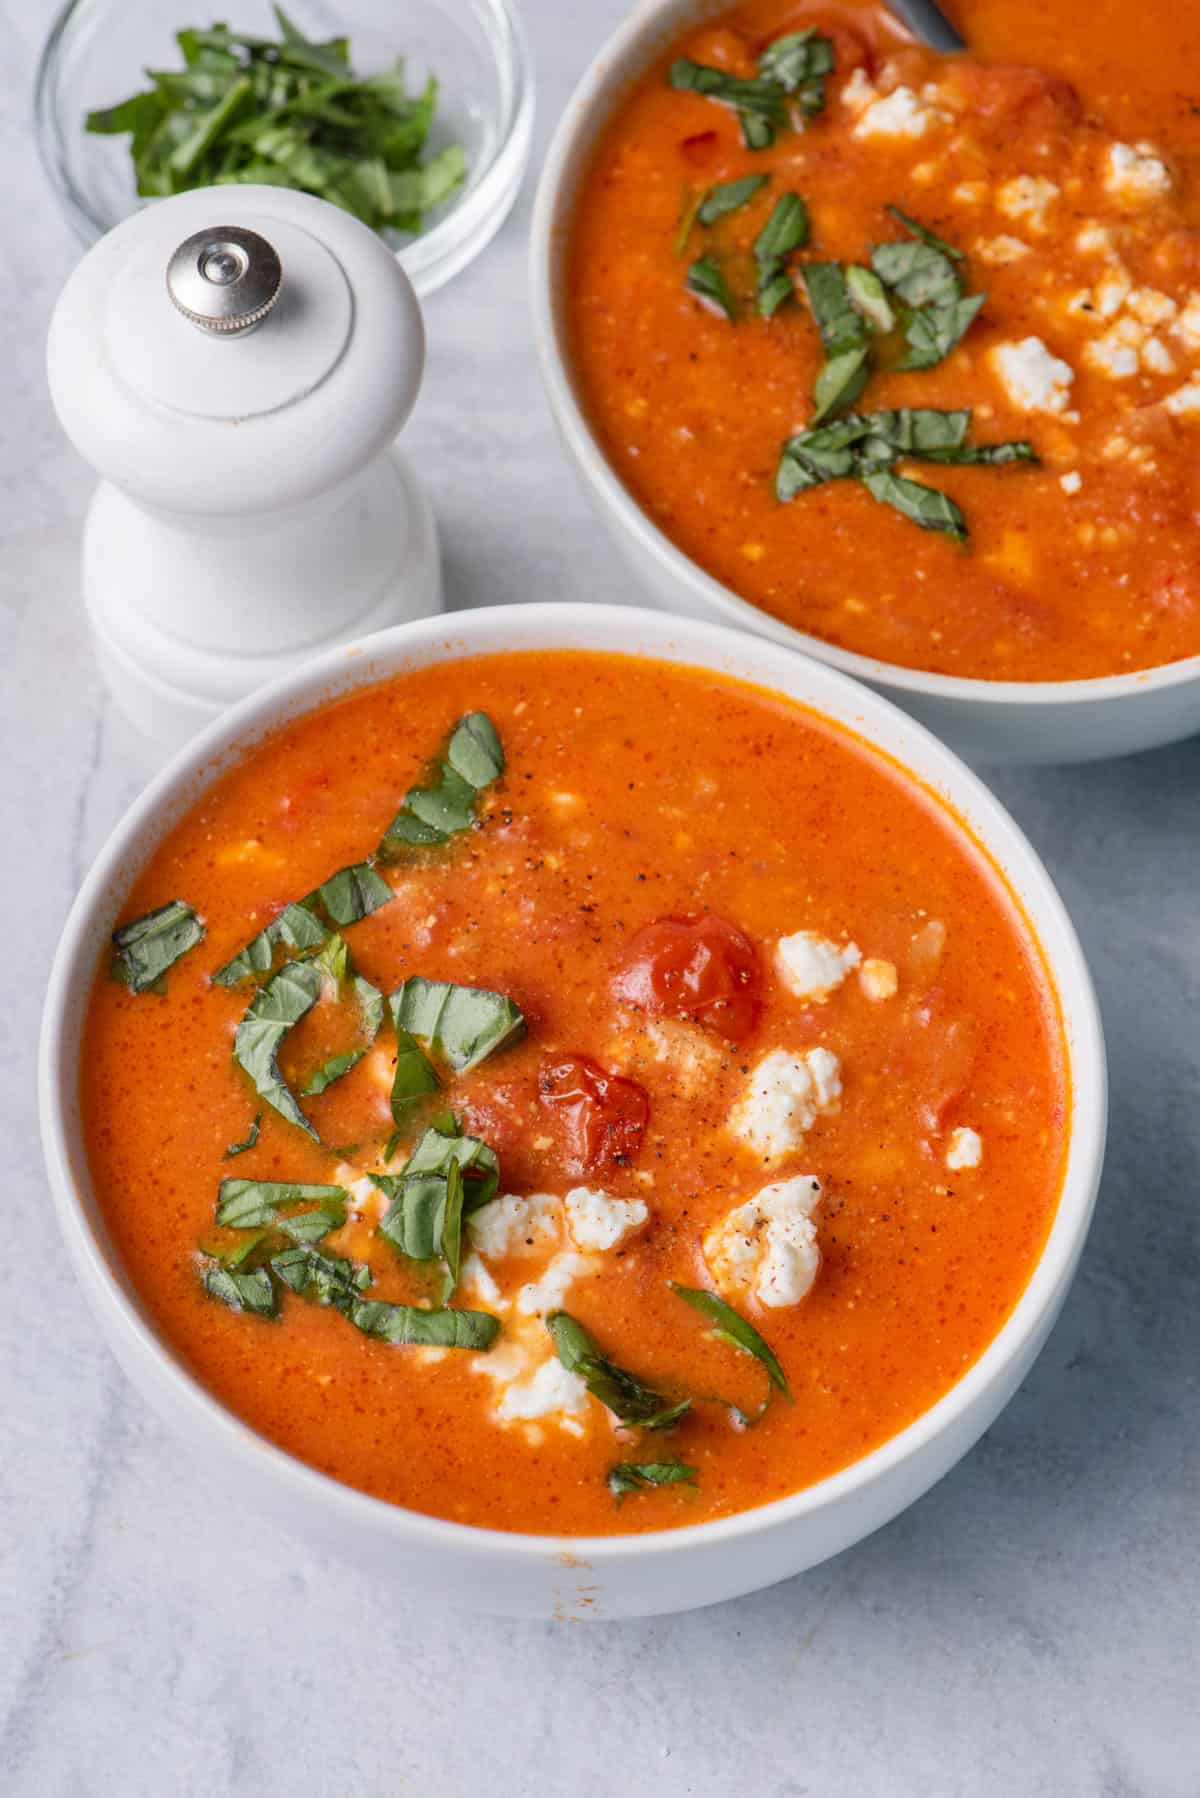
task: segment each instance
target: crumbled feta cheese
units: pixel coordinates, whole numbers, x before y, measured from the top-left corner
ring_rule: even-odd
[[[1105,181],[1107,192],[1122,200],[1140,202],[1155,198],[1169,191],[1172,185],[1170,172],[1151,144],[1141,143],[1135,147],[1115,142],[1109,149]]]
[[[951,198],[962,205],[982,205],[988,197],[989,190],[986,182],[961,182],[953,191]]]
[[[1071,495],[1078,493],[1082,486],[1082,476],[1078,470],[1071,470],[1059,477],[1060,485],[1064,492]]]
[[[1133,290],[1126,302],[1127,310],[1147,326],[1157,326],[1173,319],[1177,311],[1177,304],[1170,296],[1157,290],[1146,288]]]
[[[859,982],[864,995],[873,1002],[881,1002],[895,995],[898,989],[898,974],[894,963],[886,959],[870,958],[863,962],[859,976]]]
[[[1066,362],[1052,355],[1042,340],[1035,336],[1030,336],[1018,342],[998,344],[990,353],[994,368],[1012,403],[1024,410],[1063,413],[1068,405],[1070,386],[1074,378],[1074,370]]]
[[[1138,369],[1138,350],[1127,343],[1119,329],[1115,329],[1086,345],[1083,353],[1085,362],[1094,369],[1114,379],[1124,379],[1136,374]]]
[[[1154,373],[1168,375],[1175,371],[1175,362],[1166,346],[1157,337],[1152,337],[1142,344],[1140,353],[1143,367]]]
[[[803,1136],[821,1114],[834,1109],[842,1091],[838,1058],[829,1051],[820,1046],[797,1055],[781,1050],[771,1052],[759,1062],[730,1118],[730,1128],[758,1153],[771,1159],[798,1146]]]
[[[522,1286],[517,1295],[516,1306],[518,1311],[529,1316],[540,1315],[561,1308],[572,1284],[588,1267],[588,1257],[571,1251],[565,1251],[556,1255],[548,1264],[537,1281]]]
[[[860,66],[853,71],[842,90],[842,102],[853,112],[860,113],[878,99],[878,92],[867,75],[865,68]]]
[[[656,1060],[668,1065],[685,1094],[698,1091],[719,1073],[723,1059],[722,1051],[702,1027],[679,1020],[660,1019],[646,1025],[644,1034]]]
[[[642,1227],[649,1215],[647,1207],[641,1199],[627,1200],[614,1199],[602,1191],[581,1186],[568,1191],[564,1200],[570,1233],[577,1247],[582,1250],[603,1251],[616,1247],[632,1230]]]
[[[757,1195],[728,1213],[704,1238],[704,1258],[717,1285],[733,1298],[752,1294],[762,1305],[773,1308],[798,1304],[812,1288],[821,1262],[813,1214],[823,1197],[819,1179],[809,1174],[764,1187]]]
[[[1102,318],[1109,318],[1119,312],[1131,290],[1131,281],[1123,270],[1113,269],[1096,287],[1092,302],[1095,310]]]
[[[945,1157],[945,1166],[954,1171],[978,1167],[982,1159],[983,1145],[979,1134],[972,1128],[960,1127],[950,1132]]]
[[[1047,228],[1047,211],[1060,192],[1056,184],[1043,177],[1021,175],[1002,185],[996,193],[997,208],[1011,219],[1024,220],[1031,229],[1041,232]]]
[[[1191,382],[1168,396],[1164,402],[1166,410],[1174,416],[1187,417],[1200,413],[1200,382]]]
[[[509,1256],[537,1254],[558,1243],[561,1230],[561,1204],[557,1196],[545,1192],[525,1196],[505,1195],[494,1199],[471,1215],[468,1224],[475,1246],[488,1259],[500,1259]]]
[[[530,1377],[513,1381],[504,1390],[496,1407],[497,1416],[504,1422],[527,1421],[557,1416],[559,1420],[577,1419],[587,1411],[588,1389],[581,1377],[568,1371],[555,1355],[550,1355]]]
[[[464,1258],[461,1269],[461,1284],[475,1293],[480,1301],[493,1307],[506,1308],[507,1301],[503,1300],[498,1285],[490,1272],[477,1254],[471,1253]]]
[[[1186,348],[1191,351],[1200,351],[1200,292],[1194,292],[1188,295],[1183,310],[1177,316],[1173,328]]]
[[[892,137],[912,140],[921,137],[932,127],[947,121],[949,115],[940,109],[923,102],[910,87],[899,86],[889,94],[874,101],[861,113],[854,127],[855,137]]]
[[[995,238],[978,242],[975,246],[974,253],[980,261],[993,266],[1005,266],[1021,259],[1029,253],[1029,246],[1021,240],[1010,235],[1001,234]]]
[[[861,952],[854,943],[849,943],[842,949],[814,932],[803,930],[777,941],[776,962],[783,982],[793,995],[801,999],[824,1000],[843,982],[849,972],[861,962]]]
[[[1113,243],[1110,231],[1104,226],[1093,222],[1081,228],[1075,239],[1075,246],[1082,254],[1107,254],[1112,252]]]

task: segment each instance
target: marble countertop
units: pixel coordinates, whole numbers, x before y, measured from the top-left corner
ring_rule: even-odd
[[[9,198],[3,262],[23,305],[0,308],[0,667],[3,679],[3,935],[9,962],[0,1103],[10,1162],[7,1251],[0,1260],[0,1349],[6,1369],[0,1461],[0,1787],[10,1798],[378,1792],[609,1794],[653,1791],[659,1798],[753,1790],[780,1798],[1195,1798],[1200,1791],[1200,939],[1200,742],[1101,767],[1004,773],[993,782],[1041,851],[1073,912],[1096,975],[1109,1036],[1113,1093],[1109,1163],[1095,1227],[1065,1312],[1033,1374],[968,1460],[893,1525],[816,1571],[746,1600],[676,1618],[621,1625],[543,1625],[434,1615],[234,1511],[125,1384],[79,1300],[51,1214],[36,1128],[32,1069],[42,988],[61,922],[88,862],[145,777],[145,765],[102,692],[83,630],[76,578],[77,529],[90,482],[57,431],[42,384],[42,343],[49,306],[76,253],[36,171],[28,115],[30,71],[49,10],[4,0],[0,119]],[[535,371],[524,291],[530,191],[482,261],[427,305],[431,360],[409,435],[438,508],[452,603],[465,606],[543,596],[626,599],[630,587],[557,450]],[[620,0],[524,0],[540,78],[540,146],[580,67],[623,12]]]

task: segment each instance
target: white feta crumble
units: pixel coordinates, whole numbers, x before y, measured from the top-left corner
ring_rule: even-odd
[[[1083,352],[1085,362],[1095,370],[1113,379],[1125,379],[1137,373],[1139,364],[1138,351],[1126,341],[1118,331],[1113,330],[1087,344]]]
[[[1200,412],[1200,382],[1190,382],[1169,395],[1163,402],[1167,411],[1175,417],[1190,417]]]
[[[952,192],[951,198],[960,204],[967,205],[981,205],[987,200],[989,191],[986,182],[961,182]]]
[[[1062,474],[1059,478],[1059,483],[1063,491],[1069,495],[1073,495],[1079,492],[1082,486],[1082,475],[1077,469]]]
[[[655,1059],[668,1067],[685,1095],[698,1092],[719,1073],[723,1060],[722,1052],[700,1026],[679,1020],[662,1019],[652,1021],[645,1026],[644,1034]]]
[[[1151,337],[1143,343],[1140,351],[1142,366],[1151,372],[1166,375],[1173,374],[1176,366],[1174,360],[1165,344],[1157,337]]]
[[[879,958],[868,958],[862,965],[859,975],[860,987],[867,998],[874,1002],[881,1002],[894,996],[898,989],[898,974],[895,964],[888,960]]]
[[[529,1421],[554,1418],[572,1434],[583,1435],[582,1425],[578,1421],[587,1410],[588,1390],[582,1378],[566,1369],[555,1355],[551,1355],[527,1378],[514,1380],[506,1386],[496,1406],[496,1414],[502,1422]]]
[[[1131,282],[1124,270],[1113,270],[1097,285],[1093,298],[1093,305],[1096,312],[1103,318],[1113,317],[1120,310],[1131,290]]]
[[[945,1164],[948,1169],[956,1171],[978,1167],[982,1160],[983,1146],[981,1137],[973,1128],[959,1127],[950,1132],[945,1157]]]
[[[975,245],[975,254],[977,258],[987,264],[995,266],[1007,266],[1029,254],[1029,247],[1024,241],[1010,235],[1002,234],[992,239],[982,240]]]
[[[824,1000],[843,982],[849,972],[860,964],[861,952],[853,942],[840,949],[831,941],[813,932],[803,930],[779,940],[776,947],[776,961],[783,983],[796,998]]]
[[[853,71],[843,88],[841,97],[843,104],[853,112],[860,113],[879,99],[877,90],[869,78],[864,67],[859,66]]]
[[[990,353],[995,370],[1012,403],[1023,410],[1063,413],[1069,402],[1069,391],[1075,373],[1069,364],[1053,355],[1039,337],[1030,336],[1018,342],[998,344]]]
[[[1167,322],[1174,318],[1178,308],[1176,303],[1169,295],[1150,288],[1139,288],[1130,293],[1126,302],[1127,310],[1147,326],[1153,327]]]
[[[1030,228],[1039,232],[1047,229],[1047,212],[1061,191],[1055,183],[1043,177],[1021,175],[1003,184],[996,193],[997,208],[1010,218],[1025,221]]]
[[[461,1269],[461,1282],[464,1287],[473,1291],[482,1303],[495,1307],[505,1308],[508,1302],[503,1300],[498,1285],[490,1272],[477,1254],[471,1253],[464,1258]]]
[[[1170,172],[1151,144],[1143,143],[1133,146],[1116,142],[1109,147],[1104,186],[1110,194],[1127,201],[1143,201],[1155,198],[1169,191],[1172,185]]]
[[[797,1304],[808,1294],[817,1276],[821,1260],[813,1214],[823,1197],[819,1179],[807,1174],[765,1187],[753,1198],[732,1210],[704,1238],[703,1253],[713,1278],[722,1290],[735,1297],[751,1294],[764,1306],[775,1308]]]
[[[1081,228],[1075,237],[1075,246],[1083,254],[1106,254],[1111,253],[1113,246],[1111,234],[1106,227],[1097,223],[1091,223]]]
[[[859,138],[890,137],[912,140],[924,136],[929,129],[948,120],[949,114],[921,100],[910,87],[899,86],[886,96],[876,99],[862,111],[854,127],[854,135]]]
[[[614,1248],[632,1231],[643,1226],[649,1215],[647,1205],[640,1199],[626,1200],[616,1199],[601,1191],[582,1186],[568,1190],[564,1200],[570,1233],[577,1247],[586,1251],[604,1251]]]
[[[1193,292],[1187,296],[1183,309],[1175,319],[1173,328],[1186,348],[1191,351],[1200,351],[1200,292]]]
[[[780,1049],[767,1054],[752,1072],[746,1090],[730,1116],[730,1128],[754,1150],[767,1158],[774,1158],[798,1146],[804,1134],[822,1113],[834,1110],[842,1091],[839,1060],[833,1053],[819,1046],[796,1055]]]
[[[468,1224],[475,1246],[488,1259],[501,1259],[508,1256],[537,1254],[558,1243],[561,1232],[561,1203],[557,1196],[545,1192],[522,1196],[504,1195],[492,1200],[471,1215]]]
[[[564,1251],[555,1256],[548,1264],[537,1281],[528,1283],[520,1288],[516,1300],[517,1310],[526,1316],[537,1316],[562,1308],[572,1283],[589,1267],[588,1256],[571,1251]]]

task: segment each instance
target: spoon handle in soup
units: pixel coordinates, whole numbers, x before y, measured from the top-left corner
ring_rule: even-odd
[[[965,40],[935,0],[887,0],[888,9],[923,43],[935,51],[944,53],[961,51],[966,48]]]

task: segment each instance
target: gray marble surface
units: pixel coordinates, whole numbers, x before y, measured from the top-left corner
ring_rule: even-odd
[[[1200,742],[1104,767],[1006,774],[995,783],[1041,850],[1072,908],[1097,977],[1109,1035],[1114,1096],[1108,1174],[1081,1274],[1046,1351],[1014,1403],[967,1461],[896,1523],[817,1571],[752,1598],[688,1616],[630,1625],[548,1626],[432,1615],[233,1511],[126,1386],[78,1300],[51,1215],[34,1118],[33,1057],[42,987],[61,921],[91,857],[144,778],[144,765],[101,691],[81,626],[74,557],[88,479],[57,433],[41,382],[47,310],[76,253],[36,171],[27,112],[31,65],[49,13],[6,0],[0,85],[6,302],[0,309],[0,661],[4,699],[0,786],[7,974],[0,1111],[10,1164],[0,1326],[4,1373],[0,1451],[0,1790],[14,1798],[74,1795],[433,1793],[722,1795],[740,1791],[827,1798],[1195,1798],[1200,1791],[1200,923]],[[530,194],[483,259],[428,307],[431,366],[410,438],[436,500],[454,604],[555,596],[627,598],[629,587],[556,450],[535,373],[523,283]],[[578,69],[623,10],[619,0],[525,0],[541,81],[540,145]]]

